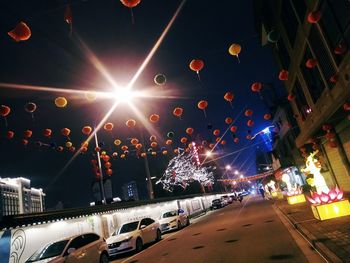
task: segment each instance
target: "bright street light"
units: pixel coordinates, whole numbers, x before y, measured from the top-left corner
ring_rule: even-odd
[[[130,103],[133,97],[135,97],[136,94],[129,88],[124,88],[120,87],[122,88],[117,88],[114,93],[114,97],[119,101],[121,102]]]
[[[237,170],[233,173],[236,175],[240,174],[239,173],[239,171]]]
[[[244,178],[244,175],[241,174],[240,177],[241,179]]]
[[[208,157],[212,156],[212,152],[211,151],[207,151],[206,154],[207,158]]]
[[[231,166],[230,165],[226,165],[225,169],[228,170],[232,169],[231,168]]]

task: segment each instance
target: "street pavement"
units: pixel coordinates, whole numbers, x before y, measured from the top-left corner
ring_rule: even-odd
[[[130,253],[116,257],[111,259],[112,262],[127,262],[131,263],[142,262],[159,263],[164,262],[169,263],[174,262],[187,263],[206,262],[210,263],[223,262],[246,262],[250,263],[267,262],[325,262],[311,246],[296,233],[281,216],[270,201],[261,199],[260,197],[247,196],[242,203],[236,202],[224,208],[216,210],[198,218],[193,220],[190,226],[179,231],[163,235],[162,241],[149,246],[139,253],[134,255]]]

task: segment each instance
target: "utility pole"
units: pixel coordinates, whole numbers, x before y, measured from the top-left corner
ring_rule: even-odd
[[[103,175],[101,163],[100,154],[98,150],[97,152],[97,159],[99,167],[100,177],[100,183],[101,195],[101,199],[103,204],[106,204],[106,200],[105,195],[103,181]],[[95,138],[95,144],[97,148],[99,147],[97,135],[97,131],[95,126],[94,136]]]

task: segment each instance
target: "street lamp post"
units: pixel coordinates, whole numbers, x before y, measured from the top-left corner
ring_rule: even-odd
[[[101,163],[100,154],[98,150],[97,152],[97,159],[99,167],[100,177],[100,183],[101,195],[101,199],[103,204],[106,204],[106,200],[105,195],[103,181],[103,175]],[[98,149],[99,146],[98,141],[96,127],[95,129],[94,137],[95,139],[95,144]]]
[[[146,154],[144,158],[144,162],[145,168],[147,179],[147,185],[149,197],[151,200],[154,199],[154,194],[153,187],[151,179],[150,171],[149,166],[147,154]],[[141,132],[141,134],[142,146],[145,153],[146,153],[144,138],[143,132]]]

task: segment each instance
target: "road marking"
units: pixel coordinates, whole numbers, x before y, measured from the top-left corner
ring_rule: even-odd
[[[323,262],[328,262],[322,255],[313,245],[313,244],[309,242],[301,232],[293,226],[292,222],[277,208],[274,205],[272,206],[275,212],[288,231],[291,235],[293,239],[301,250],[307,259],[309,263],[319,263],[321,258],[325,261]],[[312,247],[312,249],[309,248]]]

